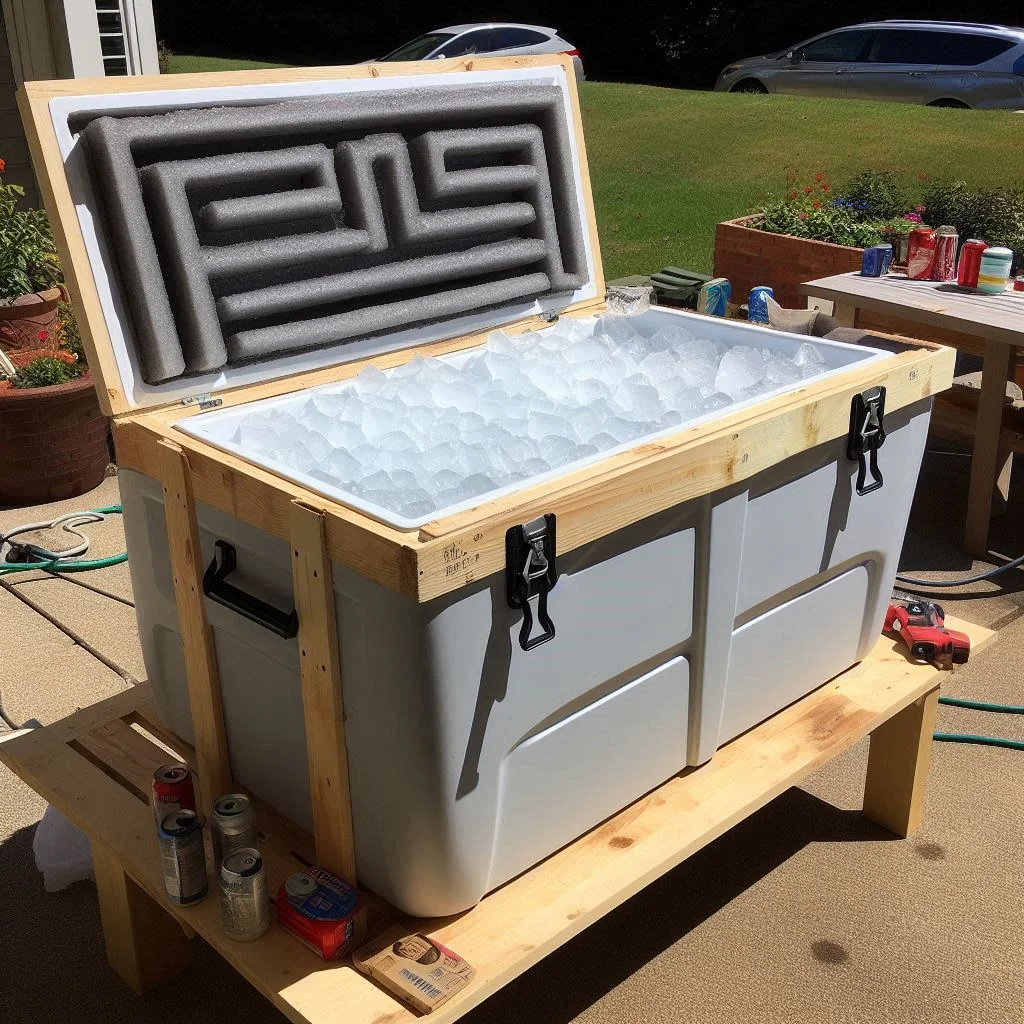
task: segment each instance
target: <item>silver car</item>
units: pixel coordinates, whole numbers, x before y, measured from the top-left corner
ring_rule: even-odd
[[[895,101],[950,107],[1024,109],[1024,29],[990,25],[933,21],[888,20],[857,25],[820,35],[784,51],[738,61],[724,68],[716,83],[716,91],[790,94]]]
[[[479,54],[489,56],[506,56],[530,54],[561,53],[571,56],[577,79],[581,81],[585,78],[581,56],[573,44],[560,37],[555,29],[532,25],[512,23],[478,23],[452,26],[431,31],[406,43],[378,60],[383,61],[412,61]]]

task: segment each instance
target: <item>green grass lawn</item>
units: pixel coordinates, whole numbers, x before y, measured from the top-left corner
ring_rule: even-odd
[[[606,278],[655,270],[667,264],[710,271],[716,222],[746,213],[764,196],[784,193],[789,173],[803,181],[823,171],[836,186],[863,167],[895,170],[916,186],[922,173],[933,179],[961,178],[975,185],[1024,185],[1024,115],[779,96],[750,96],[684,91],[635,85],[585,82],[581,87],[581,102]],[[173,72],[225,70],[280,66],[255,62],[175,55],[170,61]]]
[[[214,71],[249,70],[263,68],[280,68],[288,65],[246,60],[172,54],[169,59],[169,73],[209,72]]]

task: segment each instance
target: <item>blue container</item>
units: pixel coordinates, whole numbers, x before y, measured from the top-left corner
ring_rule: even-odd
[[[887,244],[865,248],[862,260],[862,276],[879,277],[887,273],[893,257],[892,245]]]
[[[768,286],[756,286],[751,291],[748,302],[748,322],[768,324],[769,318],[767,300],[768,296],[774,298],[774,290]]]
[[[726,278],[715,278],[708,281],[701,287],[698,298],[697,307],[698,312],[722,317],[726,316],[728,305],[732,291],[731,283]]]

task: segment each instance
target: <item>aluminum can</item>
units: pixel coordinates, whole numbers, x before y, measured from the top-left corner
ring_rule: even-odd
[[[243,847],[256,847],[256,828],[254,812],[249,798],[243,794],[236,793],[223,796],[217,799],[207,823],[210,830],[214,854],[214,864],[219,868],[228,853],[235,849]]]
[[[944,224],[937,229],[935,243],[935,253],[932,270],[932,280],[940,282],[951,282],[957,280],[956,260],[959,238],[956,228]]]
[[[985,241],[977,239],[967,239],[962,246],[958,265],[957,280],[958,284],[964,287],[977,288],[982,254],[988,246]]]
[[[1019,275],[1014,279],[1013,289],[1014,291],[1024,293],[1024,275]]]
[[[892,244],[882,244],[864,249],[862,261],[862,276],[879,277],[886,273],[892,261]]]
[[[355,927],[355,918],[358,912],[358,897],[356,891],[334,875],[318,867],[312,866],[305,871],[291,875],[280,887],[276,904],[279,923],[297,939],[326,961],[342,958],[351,948]]]
[[[220,881],[222,924],[226,935],[236,941],[247,942],[260,938],[268,930],[270,919],[265,866],[260,852],[253,847],[240,847],[229,851],[220,867]]]
[[[162,868],[165,888],[169,901],[179,905],[187,905],[199,902],[207,895],[208,887],[205,856],[201,825],[194,811],[182,809],[173,811],[161,821],[159,836]]]
[[[714,278],[704,283],[700,289],[697,302],[697,312],[722,317],[726,316],[728,305],[732,292],[731,282],[724,278]]]
[[[915,280],[930,280],[934,261],[936,241],[936,234],[933,229],[918,227],[911,231],[908,247],[907,268],[907,278]]]
[[[748,322],[768,324],[769,320],[767,297],[774,297],[774,290],[769,286],[755,286],[751,291],[748,302]]]
[[[895,251],[892,243],[885,243],[878,246],[882,251],[882,268],[881,275],[884,276],[889,273],[895,259]]]
[[[193,780],[189,768],[183,764],[167,764],[156,769],[153,778],[151,794],[151,802],[156,823],[158,827],[171,812],[178,810],[187,810],[195,812],[196,808]]]

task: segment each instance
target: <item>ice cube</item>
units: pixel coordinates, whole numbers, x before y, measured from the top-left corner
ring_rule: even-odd
[[[737,398],[747,389],[759,383],[765,377],[765,367],[764,358],[760,350],[745,346],[734,346],[723,355],[715,381],[715,387],[719,391]]]
[[[597,448],[598,451],[604,451],[617,446],[621,442],[606,431],[604,431],[590,438],[589,444]]]
[[[328,473],[341,483],[351,481],[360,477],[362,470],[360,463],[353,455],[346,451],[336,450],[329,455],[318,467],[323,472]]]
[[[437,507],[433,498],[427,491],[421,488],[413,488],[399,493],[392,507],[393,511],[407,519],[419,519],[431,514]]]
[[[793,358],[794,363],[801,367],[813,365],[818,367],[817,373],[826,368],[826,361],[820,350],[811,343],[802,343],[799,347]]]
[[[458,427],[462,436],[464,437],[471,433],[481,430],[485,425],[485,421],[483,417],[477,413],[473,412],[465,412],[458,418]]]
[[[361,482],[364,487],[367,491],[387,491],[394,490],[394,484],[389,474],[382,470],[377,470],[366,477]]]
[[[632,319],[627,316],[603,315],[597,319],[594,334],[603,335],[615,342],[622,342],[637,335],[637,331]]]
[[[340,414],[348,398],[348,395],[332,391],[322,391],[312,395],[311,403],[319,412],[332,419]]]
[[[556,402],[562,401],[572,393],[571,382],[557,372],[556,365],[551,362],[535,363],[525,368],[525,374],[529,381],[545,395]]]
[[[471,412],[479,402],[479,397],[475,389],[465,381],[440,381],[432,384],[430,393],[435,404],[442,408],[454,407],[461,412]]]
[[[514,357],[518,357],[522,350],[522,342],[515,337],[501,331],[494,331],[487,337],[486,347],[491,353]],[[493,361],[489,361],[490,365],[494,366]]]
[[[480,472],[467,476],[455,489],[459,496],[458,500],[465,500],[483,495],[496,489],[497,485],[492,478],[484,473]]]
[[[586,406],[597,400],[609,398],[611,394],[611,389],[608,385],[597,379],[587,379],[583,380],[576,380],[573,386],[573,398],[578,406]]]
[[[359,426],[344,420],[338,419],[333,422],[328,431],[326,437],[331,446],[335,448],[351,449],[366,443],[366,438]]]
[[[451,468],[455,471],[465,476],[486,472],[490,465],[485,447],[480,444],[469,444],[457,441],[453,443],[454,453]]]
[[[364,397],[381,394],[384,390],[388,383],[388,377],[380,370],[373,366],[368,366],[362,370],[353,378],[352,385],[357,396]]]
[[[770,353],[765,361],[766,371],[765,379],[774,386],[787,385],[800,381],[802,377],[801,367],[793,360],[781,353]]]
[[[614,351],[618,356],[627,360],[634,366],[638,365],[654,351],[648,339],[639,335],[635,335],[625,340],[620,342],[615,346]]]
[[[644,426],[618,416],[614,416],[606,420],[603,431],[615,439],[616,443],[623,443],[634,439],[644,432]],[[590,443],[597,444],[597,438],[591,437]]]
[[[602,431],[604,422],[607,417],[600,410],[593,407],[582,407],[569,414],[567,418],[569,423],[580,442],[589,442],[592,437]]]
[[[714,386],[718,371],[718,358],[716,353],[714,360],[697,357],[684,357],[680,362],[678,374],[688,387]]]
[[[562,417],[554,416],[549,413],[541,411],[531,411],[527,420],[527,432],[529,437],[538,440],[546,436],[555,435],[567,437],[570,431],[567,421]]]
[[[421,375],[401,379],[396,382],[395,393],[397,399],[407,406],[423,406],[431,403],[430,383]]]
[[[366,403],[353,393],[345,396],[343,405],[337,415],[344,421],[360,425],[366,409]]]
[[[421,464],[421,457],[417,451],[405,450],[403,451],[380,451],[377,457],[374,461],[374,465],[390,474],[395,483],[399,485],[398,473],[403,472],[409,474],[414,474]]]
[[[675,354],[669,351],[656,351],[643,360],[640,370],[654,385],[677,375],[678,369],[678,360]]]
[[[366,408],[362,418],[362,432],[369,442],[376,444],[383,435],[389,433],[395,429],[395,415],[386,409],[371,405]]]
[[[576,442],[565,436],[550,435],[541,439],[538,444],[540,456],[552,467],[564,465],[578,458]]]
[[[428,480],[428,485],[426,489],[434,496],[445,490],[453,489],[459,484],[461,477],[450,469],[445,468],[431,475]]]
[[[315,433],[326,436],[334,423],[334,419],[320,410],[311,399],[296,411],[296,419],[307,429]]]
[[[683,347],[693,341],[693,334],[688,328],[673,326],[666,326],[655,332],[650,339],[651,348],[656,352],[669,351],[678,355]]]
[[[276,451],[281,446],[281,438],[271,421],[266,415],[258,414],[250,414],[241,421],[239,429],[239,443],[246,450],[256,452]]]
[[[702,401],[702,408],[704,412],[713,412],[733,404],[734,400],[731,395],[725,393],[717,392]]]
[[[658,422],[658,428],[664,430],[678,425],[683,422],[683,416],[676,409],[671,409],[662,416]]]
[[[590,336],[570,345],[565,349],[564,356],[567,362],[574,365],[594,361],[600,361],[608,356],[608,350],[599,342]]]
[[[550,471],[551,467],[544,459],[538,455],[530,458],[523,463],[520,471],[524,474],[524,479],[528,479]]]
[[[659,395],[666,406],[681,413],[698,407],[704,397],[698,387],[691,386],[684,379],[677,377],[665,382],[659,389]]]
[[[567,343],[571,345],[593,336],[597,321],[595,317],[577,319],[573,318],[560,320],[557,325],[557,331]]]
[[[420,455],[418,461],[419,466],[428,473],[435,474],[443,470],[451,470],[455,456],[455,449],[451,443],[446,441],[431,448]]]
[[[681,362],[692,361],[711,362],[717,365],[720,360],[721,353],[715,343],[706,339],[691,339],[682,343],[677,351]]]

